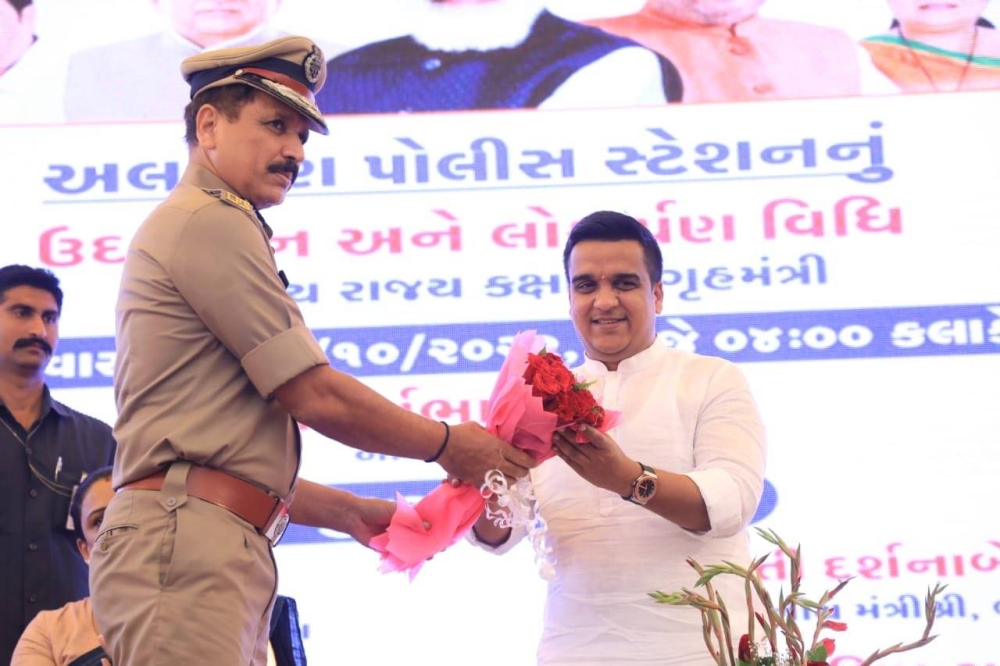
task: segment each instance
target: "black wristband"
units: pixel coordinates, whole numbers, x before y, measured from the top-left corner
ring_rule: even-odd
[[[443,453],[450,439],[450,426],[444,421],[439,421],[445,428],[445,433],[444,438],[437,452],[431,457],[423,461],[427,463],[432,463],[437,461]]]

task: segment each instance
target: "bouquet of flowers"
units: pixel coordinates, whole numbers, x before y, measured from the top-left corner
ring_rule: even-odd
[[[589,390],[589,384],[577,380],[558,355],[546,351],[543,340],[532,330],[515,335],[510,352],[499,375],[490,399],[487,427],[501,438],[543,462],[554,455],[552,438],[555,431],[579,424],[589,424],[604,433],[620,423],[621,412],[601,408]],[[547,526],[538,511],[537,502],[530,480],[526,477],[518,479],[511,487],[503,475],[496,471],[489,473],[480,491],[483,497],[495,499],[496,511],[487,504],[487,516],[499,527],[524,527],[535,551],[535,560],[541,576],[547,580],[554,574],[554,564],[546,539]],[[588,440],[578,433],[577,438],[581,443]]]
[[[686,561],[701,575],[695,586],[705,588],[705,595],[686,589],[679,592],[667,593],[656,591],[649,595],[659,603],[692,606],[701,612],[705,643],[716,666],[829,666],[827,661],[834,652],[836,642],[830,638],[819,638],[822,630],[845,631],[848,625],[829,619],[832,611],[826,606],[851,579],[843,580],[834,588],[823,593],[818,602],[809,601],[800,590],[801,576],[800,547],[792,549],[772,531],[758,530],[758,534],[777,547],[789,558],[791,566],[791,591],[786,597],[782,590],[776,607],[756,570],[766,560],[767,554],[755,560],[746,568],[730,563],[704,567],[692,559]],[[750,622],[746,633],[740,636],[734,652],[732,629],[725,601],[716,595],[710,582],[718,575],[734,575],[745,579],[746,598],[744,602],[750,611]],[[931,635],[936,613],[936,599],[946,587],[938,583],[928,593],[925,600],[926,625],[922,636],[915,641],[875,651],[860,664],[866,666],[889,655],[912,650],[929,644],[937,635]],[[816,625],[810,637],[805,636],[795,617],[804,609],[816,614]],[[759,642],[755,638],[755,629],[759,626],[763,637]],[[762,613],[754,609],[758,605],[763,608]]]
[[[386,532],[372,539],[370,546],[382,554],[381,572],[407,571],[412,579],[426,560],[460,540],[484,511],[500,527],[525,526],[533,545],[542,576],[548,578],[552,572],[551,550],[545,544],[546,525],[537,510],[537,503],[529,480],[523,477],[511,486],[500,470],[488,472],[480,487],[464,483],[459,486],[443,483],[412,507],[397,493],[397,510]],[[495,383],[489,402],[486,429],[541,462],[555,456],[552,441],[555,430],[586,423],[604,432],[616,426],[620,420],[620,412],[603,410],[585,384],[577,380],[558,355],[545,351],[544,340],[532,330],[516,334]],[[493,498],[496,510],[489,508],[488,498]]]

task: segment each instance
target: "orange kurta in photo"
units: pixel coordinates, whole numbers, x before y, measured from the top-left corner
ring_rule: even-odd
[[[852,96],[862,94],[862,73],[859,66],[859,48],[843,31],[826,27],[754,16],[730,25],[707,25],[677,21],[648,6],[635,14],[593,20],[588,23],[612,33],[630,38],[670,59],[679,69],[684,86],[682,102],[712,102],[799,98]]]
[[[976,56],[943,49],[891,35],[881,35],[864,39],[861,44],[870,53],[873,63],[905,92],[925,92],[988,89],[1000,88],[1000,57]]]

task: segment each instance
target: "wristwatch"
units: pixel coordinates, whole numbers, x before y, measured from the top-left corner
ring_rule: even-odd
[[[640,463],[642,470],[640,474],[632,483],[631,493],[621,498],[639,505],[646,505],[656,493],[658,485],[658,478],[654,470],[647,465]]]

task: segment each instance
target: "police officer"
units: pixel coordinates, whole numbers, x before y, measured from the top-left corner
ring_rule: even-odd
[[[271,548],[288,521],[338,530],[365,544],[388,526],[395,504],[363,498],[297,478],[300,441],[296,420],[339,442],[369,451],[436,462],[450,475],[475,482],[496,465],[512,478],[525,475],[533,461],[470,421],[451,427],[399,408],[350,376],[333,370],[286,290],[268,241],[271,232],[257,210],[282,203],[297,174],[308,132],[329,132],[313,98],[326,76],[324,55],[312,41],[294,35],[256,46],[206,52],[186,59],[180,68],[193,96],[184,113],[190,163],[178,185],[136,231],[125,260],[117,309],[115,395],[120,414],[114,430],[119,444],[113,480],[117,493],[108,508],[90,567],[95,616],[117,665],[263,664],[276,580]]]

